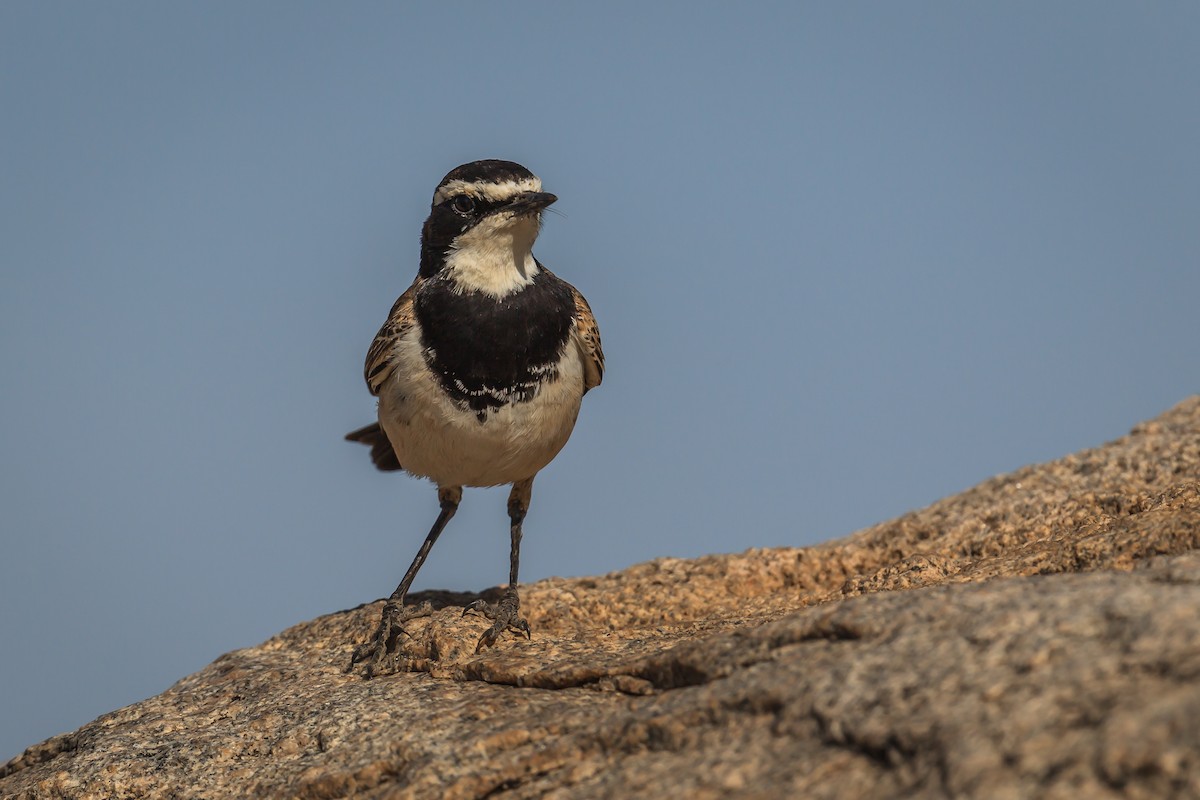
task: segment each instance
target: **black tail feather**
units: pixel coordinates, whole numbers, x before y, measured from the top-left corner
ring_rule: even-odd
[[[382,471],[397,471],[403,469],[391,444],[378,422],[374,423],[347,434],[344,438],[349,441],[361,443],[371,448],[371,458],[376,468]]]

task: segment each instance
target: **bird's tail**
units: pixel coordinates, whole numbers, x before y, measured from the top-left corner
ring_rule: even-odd
[[[371,447],[371,458],[375,466],[382,471],[395,471],[403,469],[401,465],[391,443],[378,423],[374,423],[347,434],[344,438],[349,441],[360,443]]]

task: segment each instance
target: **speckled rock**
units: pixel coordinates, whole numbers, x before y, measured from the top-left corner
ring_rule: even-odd
[[[483,655],[472,652],[482,623],[459,612],[472,595],[424,593],[438,611],[412,624],[412,672],[368,680],[342,673],[352,642],[366,639],[379,615],[380,602],[299,624],[257,647],[226,654],[162,694],[32,747],[0,769],[0,795],[6,798],[171,798],[272,797],[322,798],[631,797],[1193,797],[1200,796],[1200,551],[1200,429],[1200,397],[1194,397],[1111,444],[993,479],[922,510],[818,548],[761,550],[690,560],[662,559],[598,578],[548,580],[522,587],[522,606],[537,634],[531,642],[508,638]]]

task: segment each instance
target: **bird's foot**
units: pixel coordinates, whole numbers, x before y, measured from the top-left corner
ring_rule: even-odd
[[[377,675],[389,674],[398,671],[403,656],[400,646],[400,636],[412,637],[403,627],[404,623],[414,618],[431,616],[433,609],[429,602],[424,602],[417,606],[405,606],[400,602],[389,599],[383,609],[380,621],[370,641],[357,646],[345,671],[349,673],[360,663],[365,663],[364,677],[368,679]]]
[[[470,612],[478,612],[495,623],[482,634],[477,644],[476,654],[486,647],[491,647],[507,629],[517,633],[524,633],[527,639],[531,638],[531,631],[528,621],[519,615],[520,600],[515,589],[510,587],[498,602],[492,605],[480,599],[464,607],[463,616]]]

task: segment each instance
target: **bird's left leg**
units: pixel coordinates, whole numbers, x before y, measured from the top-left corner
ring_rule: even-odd
[[[522,535],[522,524],[529,508],[533,477],[513,483],[508,502],[508,512],[510,519],[510,573],[508,586],[498,603],[491,604],[478,600],[466,607],[463,612],[477,611],[495,623],[482,634],[477,644],[476,652],[493,645],[507,629],[531,637],[530,627],[527,620],[519,615],[520,603],[517,590],[520,546]]]

